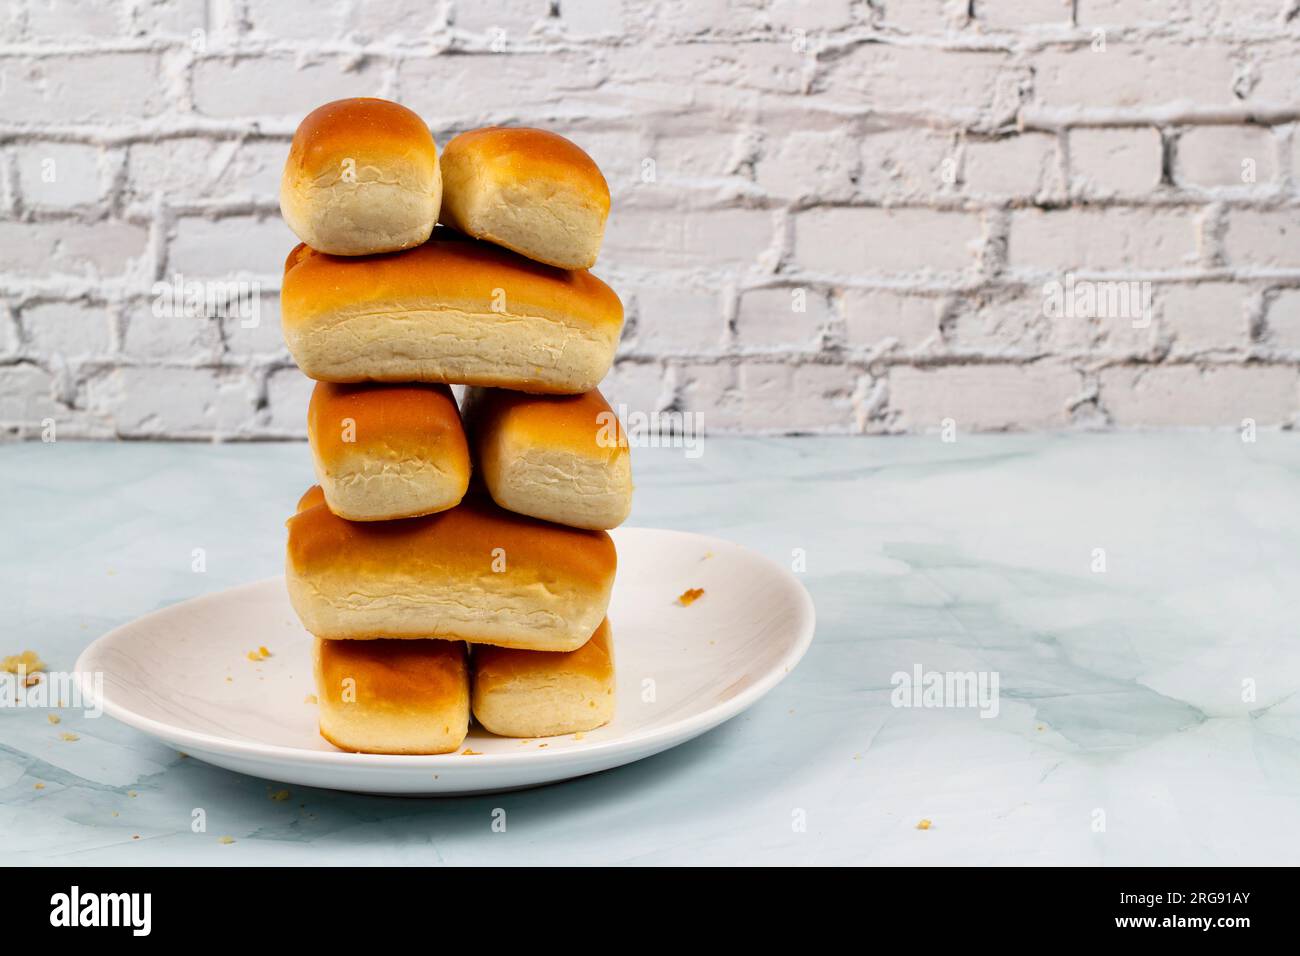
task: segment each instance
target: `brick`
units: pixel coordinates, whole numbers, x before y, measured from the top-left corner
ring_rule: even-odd
[[[565,104],[580,96],[591,105],[596,102],[593,92],[605,81],[607,71],[586,54],[568,53],[482,53],[405,58],[399,68],[400,101],[421,115],[432,128],[467,128],[494,123],[517,122],[524,118],[547,126],[550,116],[566,114]],[[447,90],[457,90],[455,97],[447,97]]]
[[[105,307],[75,302],[52,302],[24,306],[20,314],[20,322],[28,351],[46,358],[57,355],[65,360],[104,355],[111,348],[110,319]]]
[[[125,23],[121,4],[113,2],[86,2],[82,0],[30,0],[26,5],[29,38],[39,41],[62,41],[69,37],[110,38],[122,32]]]
[[[1198,367],[1190,365],[1109,367],[1100,372],[1100,402],[1112,423],[1121,426],[1239,426],[1244,418],[1250,418],[1260,425],[1274,425],[1291,421],[1297,407],[1297,371],[1293,368],[1263,365]]]
[[[1054,428],[1070,423],[1071,407],[1082,391],[1082,378],[1079,372],[1057,362],[1043,361],[1025,365],[957,365],[929,368],[894,366],[888,372],[888,406],[894,425],[920,431],[940,428],[945,419],[953,419],[959,432],[1016,428]]]
[[[354,7],[349,32],[362,41],[381,41],[413,43],[427,37],[445,25],[446,18],[443,5],[431,4],[425,0],[361,0]]]
[[[834,319],[826,295],[806,287],[768,288],[748,290],[740,296],[736,324],[738,343],[745,348],[817,350]]]
[[[39,425],[44,418],[52,418],[59,422],[68,412],[68,408],[56,400],[57,381],[49,372],[33,364],[0,365],[0,422],[12,424]]]
[[[42,277],[69,275],[91,278],[121,275],[136,264],[146,253],[148,233],[145,227],[116,220],[87,223],[65,220],[47,222],[0,222],[0,249],[6,250],[4,268],[7,274]]]
[[[1202,126],[1187,130],[1178,139],[1175,152],[1175,181],[1181,185],[1213,186],[1246,186],[1273,182],[1277,173],[1277,141],[1269,129],[1253,126]]]
[[[601,259],[605,267],[617,263],[640,268],[671,267],[728,268],[751,266],[772,245],[774,234],[773,213],[764,210],[734,209],[684,212],[672,210],[644,209],[626,206],[612,212],[608,223]]]
[[[988,30],[1014,30],[1022,27],[1048,25],[1065,26],[1070,23],[1072,13],[1070,0],[975,0],[974,13],[976,23]]]
[[[965,25],[968,3],[964,0],[882,0],[873,5],[882,9],[881,21],[883,25],[918,34],[942,34]]]
[[[950,351],[984,354],[1033,354],[1044,349],[1056,322],[1075,322],[1080,324],[1086,320],[1052,319],[1046,313],[1043,295],[1037,289],[1022,292],[986,293],[958,296],[953,311],[946,321],[945,344]]]
[[[299,5],[278,0],[246,0],[246,16],[254,34],[280,40],[329,39],[339,36],[343,29],[344,4],[313,6],[308,12]]]
[[[58,54],[26,59],[0,58],[0,86],[4,91],[4,117],[7,122],[40,124],[85,122],[108,123],[152,117],[162,112],[166,103],[160,58],[153,53],[117,52],[109,53]]]
[[[290,55],[273,54],[261,56],[204,59],[195,64],[192,77],[194,106],[199,113],[212,117],[278,116],[300,120],[313,105],[340,98],[383,95],[382,72],[368,61],[350,61],[340,56],[300,62]]]
[[[268,360],[288,360],[288,352],[282,335],[278,293],[266,292],[257,302],[257,314],[244,316],[238,315],[228,315],[221,319],[221,332],[226,355],[240,361],[254,358]]]
[[[162,314],[155,314],[154,306],[150,303],[135,307],[127,313],[122,352],[133,358],[162,360],[175,364],[215,363],[221,351],[221,341],[218,319],[204,315],[188,315],[181,311],[162,310]]]
[[[97,202],[104,193],[104,184],[99,165],[100,151],[95,147],[71,143],[45,142],[18,145],[13,148],[19,185],[24,206],[31,207],[65,208]]]
[[[139,35],[181,35],[193,40],[195,30],[208,31],[206,0],[146,0],[131,6],[133,31]]]
[[[961,176],[967,193],[1011,197],[1034,197],[1046,191],[1054,191],[1058,185],[1056,144],[1055,137],[1043,134],[1026,133],[995,140],[976,140],[966,143]]]
[[[916,350],[939,337],[940,300],[884,290],[850,290],[845,291],[843,298],[843,310],[846,332],[846,344],[851,348],[868,348],[882,346],[892,340],[905,350]]]
[[[251,383],[243,373],[204,368],[121,367],[87,381],[86,398],[89,411],[112,421],[118,435],[125,437],[175,436],[201,438],[236,434],[246,426],[252,416],[254,393]]]
[[[635,343],[637,352],[711,351],[717,349],[723,342],[726,331],[719,290],[689,287],[665,283],[657,286],[633,287],[631,296],[637,320]]]
[[[503,0],[490,4],[479,3],[474,0],[460,0],[453,7],[451,24],[455,29],[477,34],[488,34],[494,30],[504,30],[508,37],[525,38],[544,22],[547,18],[549,4],[544,0]]]
[[[1241,350],[1249,344],[1249,323],[1246,311],[1246,290],[1236,284],[1223,282],[1209,282],[1192,285],[1180,285],[1161,288],[1156,299],[1163,330],[1172,341],[1172,349],[1175,354],[1199,353],[1214,350]]]
[[[1013,213],[1008,248],[1008,262],[1010,266],[1061,271],[1082,269],[1097,270],[1131,270],[1170,269],[1192,264],[1196,254],[1194,222],[1190,213],[1180,209],[1137,209],[1113,207],[1108,209],[1076,208],[1049,210],[1020,210]]]
[[[239,273],[259,275],[279,275],[285,258],[298,241],[279,216],[257,217],[228,217],[216,219],[201,217],[182,217],[176,221],[175,234],[170,245],[167,265],[168,277],[179,272],[188,279],[229,275]]]
[[[1233,209],[1228,212],[1226,233],[1223,243],[1228,261],[1235,266],[1251,268],[1290,268],[1300,266],[1300,221],[1294,211],[1268,211],[1244,209]]]
[[[656,47],[644,56],[621,56],[610,59],[611,83],[616,89],[624,85],[658,87],[672,77],[690,77],[689,89],[681,91],[688,94],[702,86],[775,93],[799,94],[803,92],[814,63],[811,57],[794,49],[793,42],[784,39],[759,43],[695,43]]]
[[[1019,100],[1019,86],[1028,76],[1006,54],[999,52],[964,50],[937,50],[929,47],[864,44],[828,65],[824,82],[830,100],[851,102],[855,108],[887,112],[907,112],[930,111],[941,114],[968,111],[1013,111]],[[954,83],[952,77],[961,77],[961,82]]]
[[[158,193],[187,200],[244,196],[270,202],[278,202],[279,180],[288,151],[287,142],[271,141],[208,140],[197,138],[182,138],[132,144],[128,152],[127,198],[143,199]]]
[[[793,131],[768,136],[764,141],[763,150],[754,166],[756,183],[768,194],[788,199],[816,198],[822,200],[846,200],[854,196],[857,186],[854,180],[860,165],[860,140],[845,130],[825,131]]]
[[[568,34],[584,36],[601,35],[621,36],[625,33],[626,25],[623,12],[619,4],[601,0],[567,0],[560,6],[560,27]]]
[[[677,409],[703,417],[703,427],[709,432],[735,430],[741,425],[742,406],[737,365],[732,362],[706,363],[686,363],[671,363],[671,375],[676,387]]]
[[[922,209],[885,209],[872,207],[813,209],[795,217],[795,259],[801,269],[814,272],[841,274],[924,271],[957,272],[974,267],[982,230],[980,218],[973,214]]]
[[[1082,128],[1071,130],[1068,137],[1069,159],[1072,188],[1089,194],[1145,195],[1159,187],[1162,175],[1163,151],[1160,134],[1154,127],[1133,128]]]
[[[298,437],[305,437],[307,409],[314,383],[295,368],[276,369],[267,379],[268,414],[266,424],[269,429],[277,433]]]
[[[884,130],[861,138],[861,170],[858,187],[863,196],[873,200],[926,199],[954,189],[958,178],[957,151],[951,136],[923,129]]]
[[[1172,20],[1184,19],[1183,0],[1076,0],[1076,23],[1085,27],[1108,26],[1124,27],[1144,24],[1151,25],[1155,24],[1166,25]]]
[[[1264,345],[1282,349],[1300,350],[1300,289],[1284,289],[1279,291],[1268,301],[1263,338]]]
[[[1226,105],[1234,102],[1233,81],[1235,69],[1230,46],[1198,42],[1172,43],[1168,41],[1125,43],[1108,37],[1104,53],[1085,46],[1069,50],[1046,49],[1035,57],[1034,93],[1036,102],[1051,107],[1128,107],[1149,110],[1178,101],[1204,105]]]
[[[771,27],[786,34],[794,30],[803,30],[809,32],[834,31],[853,24],[854,16],[851,0],[772,0],[764,11]],[[589,3],[600,0],[584,0]]]
[[[1272,24],[1281,26],[1285,21],[1285,14],[1292,8],[1287,0],[1232,0],[1228,2],[1221,0],[1189,0],[1190,12],[1195,22],[1215,28],[1228,30],[1244,27],[1259,27]]]
[[[602,393],[616,410],[621,404],[630,410],[647,413],[664,409],[670,405],[672,397],[671,390],[666,380],[664,370],[658,362],[636,362],[621,360],[616,363],[600,386]]]
[[[754,432],[789,432],[831,430],[849,431],[854,420],[852,398],[857,376],[853,369],[840,365],[805,363],[794,365],[775,362],[747,362],[739,367],[738,384],[740,395],[740,425],[743,430]],[[805,399],[796,403],[790,400],[795,394]]]

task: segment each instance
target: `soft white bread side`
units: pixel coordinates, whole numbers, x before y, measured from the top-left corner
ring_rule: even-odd
[[[617,417],[598,389],[574,396],[535,396],[499,389],[472,388],[466,394],[463,412],[479,471],[495,503],[513,512],[584,529],[605,530],[620,525],[630,511],[633,490],[629,446]]]
[[[616,566],[613,540],[603,532],[576,530],[503,511],[484,496],[471,495],[455,508],[423,517],[377,522],[350,522],[332,513],[318,491],[303,496],[298,513],[288,520],[286,579],[291,602],[304,627],[315,636],[332,639],[448,638],[535,650],[570,651],[585,643],[603,618],[610,599]]]
[[[356,521],[388,520],[443,511],[458,504],[467,490],[470,474],[468,447],[455,400],[447,385],[316,384],[308,410],[308,435],[317,476],[331,510],[342,517]]]
[[[537,393],[579,393],[595,387],[612,364],[623,322],[623,307],[611,289],[588,272],[555,270],[505,250],[439,229],[428,243],[406,252],[362,258],[327,256],[300,245],[289,256],[281,290],[282,324],[286,343],[297,364],[308,377],[330,382],[411,381],[496,386]]]
[[[413,112],[395,103],[375,98],[353,98],[328,103],[309,114],[296,130],[281,180],[280,205],[285,221],[301,240],[321,252],[351,256],[393,251],[417,246],[427,240],[439,216],[443,184],[436,145],[426,124]]]
[[[565,269],[585,269],[595,265],[611,203],[607,183],[592,159],[574,143],[554,133],[538,129],[491,127],[462,133],[447,145],[441,160],[444,183],[442,222],[470,235],[496,243],[538,261]]]
[[[347,751],[382,754],[439,754],[455,751],[467,736],[469,716],[469,680],[465,644],[458,641],[332,641],[315,639],[314,664],[321,735],[333,745]]]
[[[472,657],[472,705],[475,718],[489,731],[502,736],[531,738],[589,731],[610,722],[615,712],[615,680],[611,629],[606,618],[584,646],[567,654],[516,650],[487,646],[476,646]]]

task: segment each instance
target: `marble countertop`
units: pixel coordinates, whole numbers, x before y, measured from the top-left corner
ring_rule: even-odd
[[[455,799],[383,798],[295,788],[287,801],[270,798],[280,787],[201,764],[113,721],[69,712],[57,727],[42,712],[0,709],[0,862],[43,864],[753,863],[770,864],[1300,864],[1300,436],[1265,431],[1251,444],[1228,432],[887,438],[708,439],[698,459],[670,449],[636,449],[637,503],[630,524],[693,530],[727,537],[788,564],[800,548],[818,615],[817,638],[795,673],[751,710],[694,742],[625,768],[528,792]],[[0,604],[6,611],[0,655],[32,648],[54,669],[70,670],[79,652],[103,631],[167,604],[281,571],[283,519],[312,476],[304,444],[205,445],[63,443],[0,446]],[[925,675],[972,672],[998,679],[997,708],[900,706],[899,678],[918,669]],[[508,807],[509,831],[492,832],[492,809]],[[190,832],[193,809],[206,810],[208,833]],[[193,548],[206,549],[206,573],[191,571]]]

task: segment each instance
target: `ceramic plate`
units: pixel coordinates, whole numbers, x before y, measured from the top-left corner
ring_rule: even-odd
[[[479,793],[538,785],[604,770],[650,756],[702,734],[751,706],[789,673],[807,650],[814,632],[814,609],[808,593],[792,574],[762,556],[720,539],[665,530],[621,529],[614,532],[620,564],[610,610],[618,685],[617,715],[610,725],[582,734],[523,741],[472,729],[460,753],[430,757],[341,753],[318,735],[310,655],[312,639],[293,615],[282,578],[274,578],[186,601],[122,626],[95,641],[76,662],[88,695],[94,684],[83,675],[103,673],[102,702],[106,713],[195,757],[221,767],[286,783],[361,792],[418,795]],[[676,601],[689,588],[703,588],[704,595],[687,607]],[[264,645],[272,656],[255,663],[247,655]]]

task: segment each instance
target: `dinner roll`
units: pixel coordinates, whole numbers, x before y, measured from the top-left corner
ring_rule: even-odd
[[[472,704],[475,718],[489,731],[502,736],[531,738],[588,731],[611,721],[615,711],[615,684],[611,630],[606,618],[587,643],[573,652],[557,653],[517,650],[487,646],[476,646],[473,653]]]
[[[445,637],[535,650],[570,651],[585,643],[602,619],[610,598],[616,567],[614,543],[606,533],[572,529],[517,515],[500,509],[484,496],[469,495],[458,507],[428,516],[380,522],[351,522],[339,517],[317,499],[288,520],[286,576],[290,600],[305,628],[318,637],[344,639]]]
[[[331,511],[342,517],[357,521],[384,520],[432,513],[456,506],[467,491],[470,473],[468,447],[455,400],[447,385],[334,384],[317,383],[308,409],[308,434],[317,476]]]
[[[290,351],[305,375],[330,382],[415,381],[498,386],[538,393],[579,393],[593,388],[605,376],[613,359],[623,322],[623,306],[610,288],[587,272],[568,272],[537,264],[508,251],[438,230],[429,243],[404,253],[362,258],[331,257],[300,246],[288,259],[281,292],[283,332]]]
[[[632,483],[629,447],[619,421],[598,389],[574,396],[534,396],[498,389],[474,388],[466,393],[464,415],[478,467],[488,491],[498,505],[519,513],[580,528],[604,530],[618,526],[626,517],[631,507]]]
[[[494,242],[535,260],[565,269],[589,269],[597,259],[610,206],[609,188],[602,174],[588,154],[564,137],[540,129],[490,127],[461,134],[448,143],[441,160],[444,194],[441,221],[474,237]]]
[[[309,114],[296,130],[281,180],[280,203],[283,219],[303,242],[321,252],[352,256],[392,251],[417,246],[428,239],[440,212],[442,181],[436,146],[428,127],[418,115],[396,103],[374,98],[353,98],[328,103]]]
[[[467,734],[469,715],[469,680],[465,644],[459,641],[423,640],[330,641],[317,638],[314,643],[314,666],[321,735],[333,745],[347,751],[383,754],[439,754],[457,750]]]

